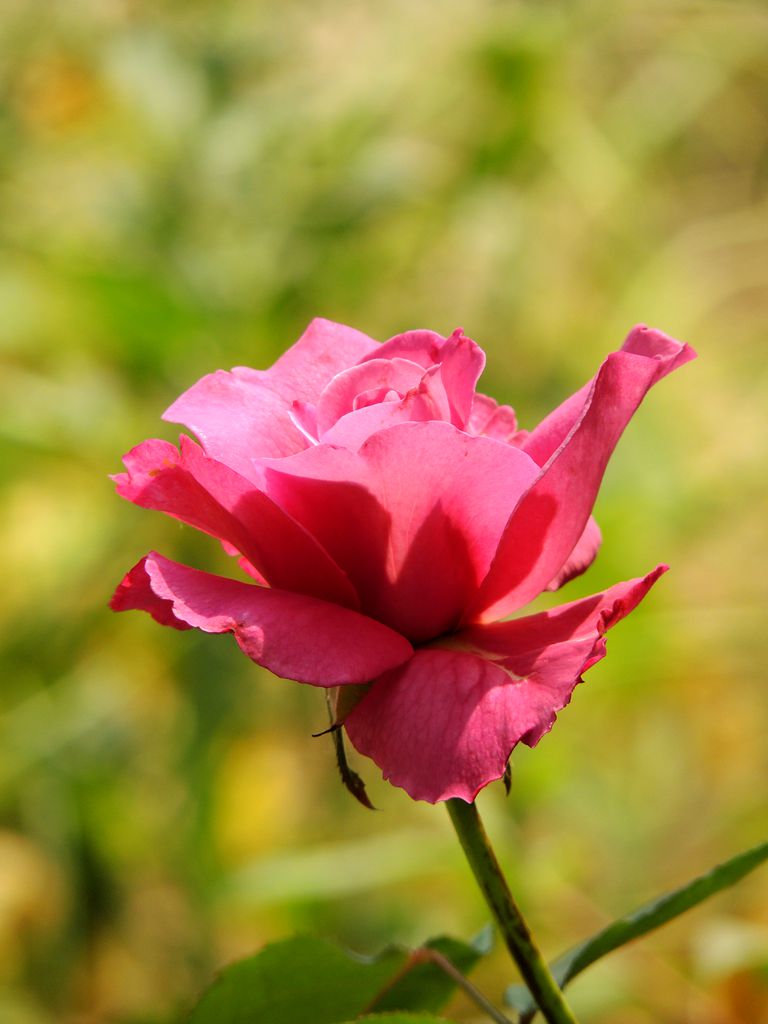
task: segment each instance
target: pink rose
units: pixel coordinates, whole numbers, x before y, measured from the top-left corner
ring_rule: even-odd
[[[605,631],[634,609],[666,567],[589,597],[539,613],[500,622],[543,592],[582,572],[595,557],[601,535],[590,515],[608,458],[649,387],[696,354],[688,347],[645,325],[633,328],[620,350],[609,355],[593,379],[528,433],[518,430],[512,409],[474,391],[485,362],[483,351],[459,330],[447,338],[428,331],[410,331],[381,344],[349,327],[315,319],[298,342],[266,372],[242,367],[205,376],[174,402],[163,418],[189,427],[201,444],[182,434],[179,449],[162,440],[146,440],[125,457],[127,472],[115,477],[119,494],[141,506],[165,512],[221,540],[250,579],[246,582],[210,575],[150,553],[128,573],[111,600],[114,610],[143,609],[164,625],[233,634],[246,655],[280,676],[324,687],[367,684],[338,706],[349,707],[343,724],[353,745],[414,798],[434,802],[458,796],[470,802],[482,787],[503,775],[510,753],[519,741],[532,746],[549,730],[584,672],[605,655]]]

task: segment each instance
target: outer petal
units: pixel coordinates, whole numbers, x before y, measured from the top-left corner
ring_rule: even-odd
[[[255,456],[282,457],[303,449],[308,442],[289,415],[289,408],[282,396],[271,389],[267,383],[244,375],[239,367],[230,372],[219,370],[200,379],[167,409],[162,418],[185,426],[199,438],[207,454],[248,478],[252,469],[251,459]]]
[[[528,436],[523,438],[519,446],[539,464],[543,466],[561,444],[575,424],[595,381],[590,381],[545,418]],[[649,328],[644,325],[638,325],[630,332],[622,346],[622,350],[659,358],[663,364],[663,376],[692,357],[692,350],[659,331]],[[584,572],[595,558],[601,542],[600,530],[594,518],[590,516],[582,535],[566,562],[548,586],[548,590],[556,590],[570,580]]]
[[[367,356],[375,357],[380,347],[379,343],[362,332],[348,326],[321,318],[314,318],[299,340],[279,358],[269,370],[263,372],[244,368],[243,373],[250,378],[265,381],[288,402],[296,399],[308,402],[316,402],[321,392],[331,378],[343,370],[355,364]]]
[[[570,432],[545,464],[538,479],[520,501],[509,520],[490,571],[465,619],[497,620],[523,606],[556,579],[585,529],[608,460],[626,425],[652,384],[696,355],[688,347],[642,327],[631,334],[622,351],[610,355],[603,364]]]
[[[551,647],[577,640],[589,639],[595,641],[633,610],[662,575],[669,569],[662,563],[645,576],[617,584],[604,591],[536,614],[496,623],[472,625],[453,638],[458,645],[471,649],[500,664],[516,674],[528,674],[542,652]],[[589,665],[605,655],[602,647],[598,656]]]
[[[594,384],[594,377],[546,417],[529,435],[521,447],[542,467],[562,443],[573,428],[580,416]],[[621,350],[656,359],[660,362],[655,382],[696,356],[692,349],[661,332],[641,324],[634,327],[626,337]]]
[[[299,340],[269,370],[260,371],[238,366],[229,373],[220,370],[201,379],[177,399],[165,413],[163,419],[183,424],[199,437],[207,453],[247,477],[252,471],[251,459],[255,457],[283,457],[307,447],[307,440],[291,419],[290,412],[293,401],[315,402],[324,386],[335,374],[357,362],[378,347],[378,343],[354,329],[316,318]]]
[[[353,746],[380,766],[385,779],[404,789],[412,798],[433,803],[455,797],[471,801],[482,786],[503,775],[509,752],[519,736],[535,723],[535,716],[527,716],[511,722],[514,711],[510,711],[511,680],[507,673],[495,663],[465,651],[422,648],[403,667],[384,674],[346,717],[344,724]]]
[[[311,597],[227,579],[202,572],[150,553],[128,574],[115,593],[110,606],[115,610],[143,609],[159,622],[179,628],[193,627],[209,633],[233,633],[240,647],[251,659],[280,676],[322,686],[362,683],[407,660],[413,651],[409,643],[394,631],[358,613]]]
[[[620,584],[601,594],[544,613],[496,625],[474,627],[456,637],[454,649],[426,648],[417,651],[410,661],[382,676],[348,715],[344,723],[354,747],[377,762],[387,780],[405,789],[413,798],[433,802],[458,797],[471,802],[481,788],[503,775],[510,753],[520,740],[532,746],[551,728],[557,712],[566,705],[582,674],[605,655],[604,633],[635,607],[665,568],[660,567],[646,577]]]
[[[242,554],[271,585],[312,595],[356,608],[359,604],[353,585],[315,539],[252,483],[226,466],[206,456],[191,439],[182,436],[180,451],[166,441],[148,440],[132,450],[124,459],[128,472],[115,477],[118,493],[142,507],[162,511],[227,542],[229,553],[233,549]]]
[[[530,459],[517,449],[490,439],[470,436],[443,422],[410,423],[395,426],[372,435],[357,453],[320,444],[289,459],[263,463],[265,487],[270,496],[317,539],[354,582],[364,611],[417,642],[429,640],[456,626],[464,608],[486,572],[511,508],[538,472]]]
[[[157,595],[151,588],[150,581],[145,565],[146,558],[143,558],[127,573],[117,588],[110,602],[110,606],[114,611],[143,610],[149,613],[159,624],[187,631],[193,627],[174,614],[172,602]]]
[[[563,566],[556,576],[548,585],[546,589],[552,591],[557,590],[566,583],[584,573],[594,560],[602,542],[602,535],[599,527],[594,517],[590,515],[582,534],[573,550]]]

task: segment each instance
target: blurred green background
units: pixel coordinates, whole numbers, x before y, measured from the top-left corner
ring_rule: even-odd
[[[126,450],[147,436],[177,437],[159,414],[192,381],[217,367],[270,365],[316,314],[349,323],[380,339],[410,327],[465,328],[489,353],[483,390],[513,404],[527,426],[587,378],[633,323],[644,320],[694,344],[702,357],[654,391],[619,446],[597,506],[605,545],[592,571],[562,594],[569,600],[668,560],[674,569],[609,643],[609,652],[538,750],[515,752],[513,796],[492,785],[479,804],[546,952],[552,955],[617,914],[767,835],[766,414],[768,407],[768,8],[764,2],[393,0],[384,3],[94,0],[3,0],[0,22],[0,360],[2,711],[0,726],[0,1020],[9,1024],[159,1024],[175,1020],[221,963],[293,931],[319,931],[365,953],[393,939],[414,944],[443,929],[468,937],[487,920],[440,807],[413,804],[358,758],[379,813],[364,812],[338,785],[330,743],[309,736],[325,723],[321,694],[260,672],[226,639],[161,629],[144,615],[111,615],[105,604],[122,573],[150,547],[205,568],[220,563],[213,541],[116,498],[107,477]],[[765,871],[662,932],[593,969],[572,987],[574,1007],[592,1024],[751,1024],[768,1019],[768,876]],[[513,975],[499,950],[477,978],[494,996]],[[458,998],[449,1012],[469,1022],[474,1010]]]

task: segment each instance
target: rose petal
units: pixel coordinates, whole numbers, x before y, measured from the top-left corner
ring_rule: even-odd
[[[485,356],[481,348],[471,339],[464,335],[462,329],[457,329],[447,338],[428,330],[409,331],[394,337],[383,343],[375,352],[365,357],[362,364],[372,359],[383,360],[405,359],[418,364],[426,370],[440,365],[439,376],[447,398],[450,414],[447,418],[455,425],[463,428],[470,415],[475,386],[485,364]]]
[[[501,622],[471,625],[453,637],[455,644],[472,649],[501,664],[518,674],[529,672],[528,663],[520,660],[536,656],[547,647],[586,637],[596,639],[631,612],[668,568],[663,563],[644,576],[616,584],[602,592],[538,613]]]
[[[491,437],[506,442],[511,442],[518,434],[516,415],[513,409],[507,405],[499,405],[493,398],[477,392],[473,398],[470,414],[465,429],[471,434]]]
[[[584,573],[594,560],[602,543],[602,534],[594,517],[590,516],[583,532],[572,552],[561,569],[556,576],[548,585],[546,589],[550,591],[556,591],[571,580]]]
[[[315,402],[324,386],[334,376],[377,348],[377,342],[358,331],[323,319],[315,319],[299,340],[269,370],[261,371],[236,366],[230,373],[220,370],[201,379],[177,399],[164,414],[163,419],[182,424],[195,433],[204,446],[206,453],[248,477],[252,469],[252,457],[283,457],[305,448],[308,442],[292,420],[290,413],[294,401]]]
[[[644,578],[622,583],[590,598],[508,623],[475,627],[456,636],[454,650],[436,647],[417,650],[412,659],[380,677],[344,719],[349,738],[359,752],[374,759],[389,781],[405,789],[412,798],[432,802],[458,797],[471,802],[481,788],[503,775],[512,749],[521,741],[533,746],[551,727],[558,711],[566,705],[582,674],[605,655],[604,633],[637,605],[665,568],[660,567]]]
[[[565,439],[580,416],[594,384],[594,377],[546,417],[529,435],[521,447],[542,467]],[[634,327],[623,342],[621,350],[659,360],[658,374],[654,383],[684,363],[695,357],[693,350],[660,331],[653,329],[641,324]]]
[[[405,332],[389,339],[363,357],[358,361],[363,362],[374,358],[381,359],[403,358],[417,363],[426,369],[436,364],[440,361],[442,349],[447,340],[444,336],[430,330],[418,329]]]
[[[538,471],[530,459],[517,449],[489,439],[470,436],[443,422],[410,423],[395,426],[372,435],[357,453],[320,444],[287,460],[263,461],[264,485],[271,497],[310,532],[352,580],[360,596],[362,610],[416,641],[425,641],[455,627],[466,604],[486,572],[510,510]]]
[[[340,417],[353,411],[356,396],[376,388],[390,390],[403,394],[419,383],[424,373],[423,368],[416,363],[402,358],[386,359],[374,358],[339,373],[328,383],[318,399],[317,410],[318,437],[322,440],[322,436]]]
[[[512,513],[493,563],[465,620],[491,621],[506,616],[527,603],[557,577],[583,533],[608,460],[622,432],[650,387],[665,375],[695,356],[691,349],[655,332],[640,328],[631,334],[624,350],[611,354],[603,363],[579,415],[568,435],[548,460],[538,478]]]
[[[417,385],[409,390],[403,398],[386,399],[375,405],[366,405],[341,417],[321,438],[324,443],[355,450],[359,449],[368,438],[383,429],[406,422],[451,421],[451,408],[440,374],[442,365],[435,365],[425,372],[420,369],[421,377]]]
[[[209,633],[233,633],[241,649],[253,660],[281,677],[322,686],[363,683],[408,659],[413,651],[409,643],[397,633],[359,613],[312,597],[231,580],[202,572],[150,553],[128,574],[115,593],[111,605],[114,610],[144,609],[158,621],[181,629],[193,627]]]
[[[485,366],[485,355],[482,349],[459,329],[448,338],[440,353],[440,368],[439,373],[447,396],[451,411],[451,423],[463,429],[470,417],[477,382]]]
[[[244,556],[271,585],[334,601],[349,607],[357,607],[359,603],[351,582],[313,537],[252,483],[228,467],[206,456],[190,438],[181,437],[181,452],[168,442],[157,440],[144,441],[124,457],[128,472],[115,476],[118,494],[142,507],[161,511],[226,542]]]
[[[354,365],[367,356],[375,358],[380,347],[379,343],[362,332],[348,326],[322,318],[314,318],[298,341],[281,356],[268,371],[259,371],[248,368],[239,369],[249,377],[265,381],[288,402],[295,400],[316,402],[327,383],[337,374]]]
[[[190,630],[192,626],[174,614],[173,607],[171,602],[155,594],[150,585],[150,579],[145,566],[145,558],[142,558],[125,576],[116,589],[110,601],[110,606],[114,611],[143,610],[149,613],[158,623],[181,630]]]
[[[471,801],[484,785],[503,774],[510,749],[518,737],[537,722],[535,714],[510,723],[508,706],[511,679],[505,671],[492,662],[463,651],[425,648],[417,649],[412,659],[399,669],[392,670],[380,677],[347,716],[344,724],[352,745],[362,754],[371,758],[381,768],[384,779],[404,789],[414,799],[432,803],[456,797]]]

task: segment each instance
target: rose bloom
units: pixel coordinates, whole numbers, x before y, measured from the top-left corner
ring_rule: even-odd
[[[513,410],[474,390],[486,360],[480,347],[458,329],[448,338],[426,330],[409,331],[381,344],[355,329],[317,318],[291,348],[266,372],[242,367],[205,376],[173,403],[163,418],[186,426],[200,442],[182,434],[179,449],[164,440],[146,440],[125,457],[126,472],[115,477],[119,494],[142,507],[160,510],[220,540],[248,579],[222,578],[149,553],[126,575],[111,601],[114,610],[143,609],[165,626],[233,634],[245,654],[279,676],[335,690],[337,715],[356,750],[374,760],[387,779],[417,799],[434,802],[458,796],[470,802],[484,785],[503,776],[512,749],[521,741],[533,747],[550,728],[585,671],[605,655],[605,632],[635,608],[667,566],[586,598],[534,614],[510,618],[543,591],[555,589],[587,568],[597,553],[601,533],[590,515],[608,459],[627,423],[652,384],[696,355],[689,347],[645,326],[636,326],[590,381],[529,432],[518,429]]]

